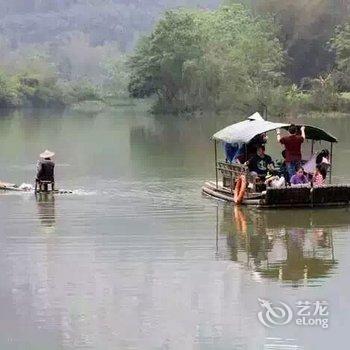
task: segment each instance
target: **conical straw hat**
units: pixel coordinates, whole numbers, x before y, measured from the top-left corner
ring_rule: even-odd
[[[50,158],[54,156],[55,154],[55,153],[48,150],[45,150],[44,152],[40,154],[40,157],[43,158]]]

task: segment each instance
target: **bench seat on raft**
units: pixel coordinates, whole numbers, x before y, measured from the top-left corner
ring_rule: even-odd
[[[248,184],[249,183],[254,183],[254,179],[250,173],[248,168],[246,165],[237,163],[218,162],[217,165],[218,165],[217,169],[222,173],[223,179],[223,186],[227,188],[234,188],[237,177],[238,177],[243,174],[246,176]]]

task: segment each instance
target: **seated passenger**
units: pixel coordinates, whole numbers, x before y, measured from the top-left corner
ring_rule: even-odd
[[[279,162],[279,170],[280,168],[279,175],[283,177],[288,184],[290,179],[287,169],[286,160],[286,150],[284,150],[281,152],[283,159],[283,161]]]
[[[272,170],[268,172],[265,183],[267,187],[274,188],[282,188],[286,186],[286,181],[284,176],[279,176],[278,172],[274,170]]]
[[[252,157],[246,164],[248,165],[249,170],[251,174],[260,178],[265,179],[266,176],[269,170],[273,170],[274,168],[274,162],[273,162],[271,157],[270,156],[265,154],[265,146],[261,145],[257,147],[257,154]]]
[[[309,182],[309,181],[306,175],[305,175],[303,167],[299,166],[298,166],[296,170],[296,174],[291,177],[290,182],[292,186],[298,185],[302,185],[310,183]]]
[[[316,158],[316,164],[320,164],[324,163],[326,164],[330,164],[329,157],[330,159],[330,154],[328,150],[326,149],[324,149],[320,152],[319,152]]]
[[[239,163],[243,164],[245,163],[254,156],[256,155],[258,147],[261,146],[265,145],[268,139],[266,133],[261,133],[263,134],[256,135],[250,142],[246,144],[242,144],[242,145],[237,153],[236,158]]]
[[[226,162],[231,164],[237,154],[239,149],[239,144],[237,143],[232,144],[230,143],[225,143],[225,150]]]
[[[318,164],[317,163],[316,168],[312,181],[312,182],[314,186],[321,186],[325,185],[325,181],[327,173],[327,167],[322,164]]]
[[[40,159],[37,164],[37,168],[36,183],[38,183],[42,181],[49,181],[53,183],[54,183],[54,173],[55,163],[50,159],[56,154],[52,152],[47,150],[41,154],[40,155]]]
[[[325,149],[317,153],[315,153],[310,160],[306,162],[304,166],[304,170],[306,174],[307,174],[312,178],[315,172],[316,166],[321,164],[324,169],[325,167],[326,173],[330,166],[329,153],[329,151]]]

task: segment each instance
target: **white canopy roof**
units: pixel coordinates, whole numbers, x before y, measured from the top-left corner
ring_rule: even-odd
[[[241,122],[233,124],[219,131],[212,136],[212,139],[223,142],[228,143],[247,143],[253,139],[257,135],[271,131],[279,128],[288,129],[291,124],[279,123],[272,122],[264,120],[260,114],[256,112],[247,119]],[[308,139],[320,141],[337,142],[337,140],[334,136],[323,130],[317,127],[307,125],[305,126],[306,138]]]
[[[257,135],[280,128],[288,127],[291,124],[276,123],[264,120],[260,114],[257,112],[246,120],[229,126],[219,131],[212,136],[212,139],[220,141],[227,143],[247,143],[253,139]]]

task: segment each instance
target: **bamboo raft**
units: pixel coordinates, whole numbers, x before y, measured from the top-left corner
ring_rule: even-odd
[[[333,207],[350,206],[350,185],[326,185],[321,187],[289,187],[277,189],[269,188],[265,191],[260,193],[248,192],[243,200],[242,205],[255,206],[259,208],[289,208],[293,207],[306,208],[329,207]],[[230,189],[223,186],[220,181],[217,188],[215,182],[208,181],[202,188],[202,192],[207,195],[215,198],[230,202],[234,202],[234,195]]]
[[[217,143],[236,143],[247,144],[257,135],[281,128],[285,129],[289,128],[289,124],[274,123],[264,120],[257,112],[246,120],[229,126],[219,131],[211,137],[214,141],[215,163],[215,171],[216,177],[215,181],[207,181],[202,188],[202,192],[206,195],[222,200],[230,202],[235,202],[234,197],[234,191],[236,184],[236,180],[243,174],[250,185],[247,188],[241,204],[244,205],[255,206],[259,208],[308,208],[350,206],[350,185],[346,184],[332,184],[332,174],[333,144],[338,141],[335,137],[323,130],[313,126],[305,126],[306,135],[306,139],[311,141],[311,155],[313,155],[315,141],[320,142],[329,142],[331,151],[330,155],[329,184],[320,187],[306,186],[275,188],[267,188],[256,183],[245,165],[237,163],[229,163],[225,161],[218,161]],[[222,180],[219,180],[219,174],[222,174]]]
[[[35,193],[34,189],[32,188],[21,188],[21,187],[14,184],[0,182],[0,191],[5,192],[14,192],[31,193]],[[63,190],[57,189],[53,191],[39,191],[36,193],[49,194],[71,194],[74,192],[70,190]]]

